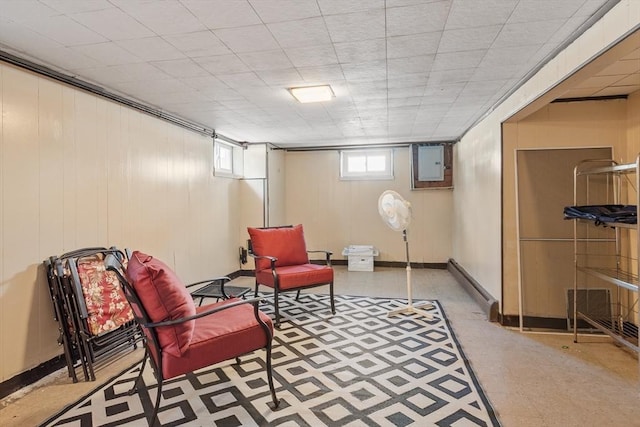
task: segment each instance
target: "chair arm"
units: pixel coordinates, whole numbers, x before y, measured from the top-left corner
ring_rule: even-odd
[[[267,259],[270,261],[272,270],[275,270],[275,263],[276,263],[278,259],[277,257],[269,256],[263,256],[252,254],[250,254],[250,256],[257,260],[258,259]]]
[[[194,315],[172,320],[157,322],[153,322],[149,323],[141,324],[142,327],[150,328],[154,328],[164,326],[169,326],[178,324],[204,317],[212,314],[244,304],[251,304],[255,306],[265,298],[263,297],[259,297],[246,300],[239,300],[232,303],[216,307],[209,310],[198,313]]]
[[[327,266],[328,265],[331,265],[331,261],[330,256],[331,258],[332,252],[331,251],[321,250],[307,250],[307,253],[325,253]]]

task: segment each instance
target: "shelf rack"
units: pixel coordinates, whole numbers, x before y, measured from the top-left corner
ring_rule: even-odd
[[[579,227],[586,223],[586,227],[593,227],[593,221],[574,220],[574,255],[573,324],[574,342],[578,342],[578,318],[582,320],[595,329],[610,336],[619,343],[635,351],[640,353],[638,323],[638,294],[640,283],[638,276],[640,269],[639,255],[640,251],[640,240],[637,233],[638,228],[637,224],[618,223],[609,223],[605,225],[615,237],[608,239],[583,237],[579,232]],[[606,204],[620,204],[624,194],[625,201],[635,192],[635,199],[633,203],[637,206],[640,199],[640,155],[633,163],[619,164],[613,160],[586,160],[577,165],[574,170],[574,205],[578,205],[578,190],[585,191],[587,198],[587,204],[595,204],[590,199],[592,190],[589,176],[604,176],[604,183]],[[609,315],[595,317],[592,313],[581,311],[578,306],[578,291],[590,288],[580,288],[580,278],[586,276],[594,278],[602,283],[612,285],[615,294],[612,301],[606,300],[611,305]],[[578,250],[581,245],[587,247],[590,242],[596,243],[604,241],[613,242],[615,250],[611,264],[616,266],[589,265],[589,252]],[[623,189],[623,177],[636,187],[632,189]],[[623,248],[634,256],[623,257]],[[633,181],[628,178],[635,174]]]

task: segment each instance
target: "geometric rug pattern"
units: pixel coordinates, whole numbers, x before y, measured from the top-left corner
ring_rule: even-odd
[[[274,380],[280,405],[274,412],[264,367],[264,349],[244,356],[240,364],[230,361],[164,382],[159,419],[163,426],[330,426],[500,426],[499,422],[457,342],[439,303],[434,300],[433,320],[414,314],[405,314],[388,317],[386,312],[405,306],[408,301],[366,297],[336,296],[336,315],[330,313],[328,295],[303,294],[297,302],[292,294],[281,299],[281,329],[275,331],[273,353]],[[157,389],[155,379],[149,366],[145,370],[144,380],[149,389],[131,396],[127,395],[140,368],[140,364],[136,364],[46,422],[42,426],[147,426]],[[271,315],[273,308],[268,294],[261,309]]]

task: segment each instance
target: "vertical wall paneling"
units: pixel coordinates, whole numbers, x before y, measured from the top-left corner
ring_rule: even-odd
[[[3,183],[3,256],[2,299],[6,301],[0,314],[5,331],[2,349],[11,349],[11,352],[4,350],[5,369],[16,372],[25,364],[33,364],[37,362],[40,355],[38,340],[39,308],[36,286],[36,277],[39,264],[34,261],[34,254],[38,255],[39,235],[39,223],[38,126],[38,86],[36,77],[7,67],[3,73],[3,161],[2,165]]]
[[[57,253],[63,245],[64,239],[63,195],[59,183],[63,182],[63,114],[62,104],[63,100],[63,92],[61,86],[47,80],[38,79],[38,151],[38,167],[33,171],[39,175],[39,202],[40,209],[38,226],[39,234],[38,259],[43,260]],[[35,291],[39,307],[37,311],[38,315],[38,340],[42,354],[54,356],[60,349],[56,341],[51,339],[57,332],[57,327],[51,320],[54,314],[46,281],[44,268],[39,265]]]
[[[8,338],[3,315],[2,314],[5,310],[5,305],[8,304],[8,299],[4,298],[5,288],[6,287],[4,275],[4,174],[0,169],[0,348],[4,348]],[[4,76],[5,68],[0,63],[0,168],[4,163],[4,108]],[[0,379],[3,378],[2,373],[6,372],[5,365],[5,356],[4,352],[0,352]]]
[[[53,358],[63,350],[55,343],[58,335],[42,264],[44,258],[87,246],[100,245],[143,250],[167,262],[185,282],[230,273],[238,269],[237,253],[239,196],[237,180],[212,178],[212,138],[183,129],[126,107],[10,66],[0,65],[0,339],[0,381],[4,381]]]

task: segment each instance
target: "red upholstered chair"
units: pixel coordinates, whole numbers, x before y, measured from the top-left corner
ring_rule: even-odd
[[[197,308],[186,287],[169,267],[151,256],[136,251],[130,256],[125,273],[118,259],[111,254],[105,262],[108,269],[115,272],[123,287],[124,293],[145,336],[145,354],[142,368],[129,394],[137,392],[147,358],[154,370],[158,383],[158,387],[154,411],[148,420],[150,426],[156,421],[162,389],[163,381],[216,363],[235,358],[238,363],[240,356],[262,348],[266,349],[266,370],[274,408],[279,404],[273,385],[271,355],[273,329],[272,320],[258,309],[260,298],[246,299],[231,298]]]
[[[298,299],[302,289],[325,285],[329,285],[331,310],[335,315],[334,291],[333,287],[334,275],[330,257],[332,253],[328,251],[307,251],[302,225],[291,226],[260,228],[248,228],[251,242],[252,256],[255,261],[255,275],[256,279],[255,296],[257,296],[259,284],[274,288],[275,320],[275,328],[280,326],[279,297],[280,293],[288,291],[297,291],[296,299]],[[310,263],[308,253],[325,253],[325,265]]]

